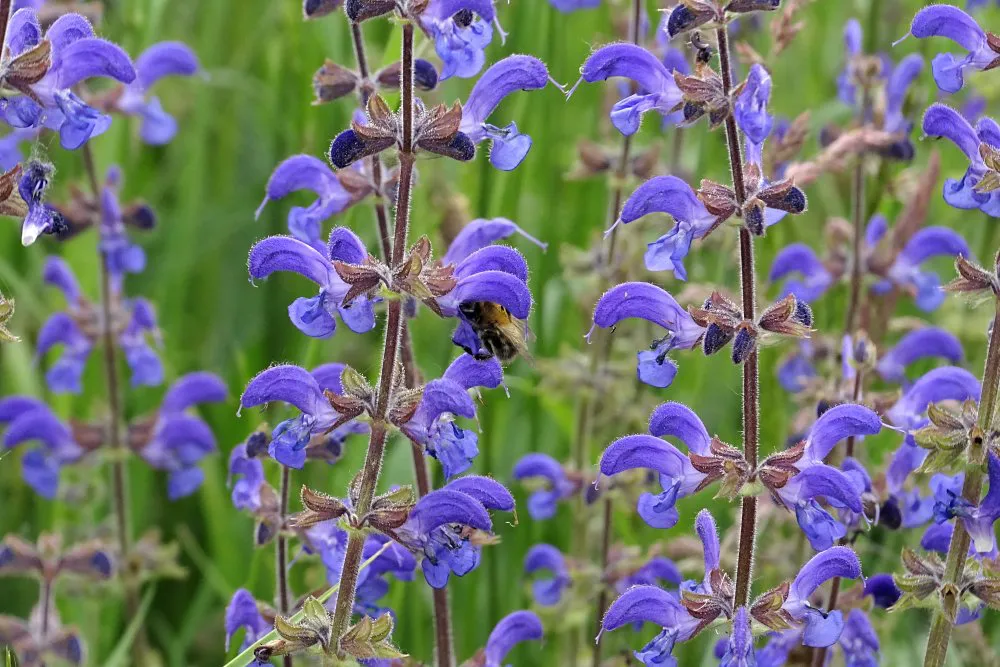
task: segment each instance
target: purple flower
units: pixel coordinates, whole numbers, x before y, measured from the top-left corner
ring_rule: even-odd
[[[863,36],[862,28],[858,20],[852,18],[845,24],[844,33],[844,42],[846,58],[846,64],[844,69],[837,78],[838,98],[845,104],[853,107],[856,103],[856,87],[854,81],[854,75],[852,71],[853,60],[861,53]]]
[[[225,616],[226,648],[228,652],[230,642],[233,636],[241,629],[245,629],[245,636],[239,650],[244,650],[271,631],[272,625],[261,614],[256,600],[248,590],[241,588],[235,592],[226,609]]]
[[[241,397],[241,408],[258,406],[273,401],[285,402],[297,408],[301,412],[298,416],[282,421],[273,429],[271,442],[268,449],[269,455],[283,465],[298,469],[303,467],[308,456],[307,447],[314,439],[328,435],[339,440],[353,433],[365,432],[364,425],[349,423],[330,433],[340,416],[333,408],[324,394],[325,389],[337,394],[341,394],[340,375],[344,367],[338,364],[328,364],[315,368],[312,373],[293,365],[281,365],[272,367],[261,372],[251,380]]]
[[[844,627],[842,613],[838,610],[824,611],[813,606],[810,602],[810,598],[816,590],[827,581],[836,577],[847,579],[856,579],[861,577],[861,564],[856,554],[848,547],[836,546],[816,555],[804,565],[791,584],[788,595],[782,608],[792,619],[803,626],[803,645],[817,647],[830,646],[838,640]]]
[[[482,667],[502,667],[506,656],[515,645],[522,642],[540,640],[543,635],[543,629],[541,621],[537,615],[532,612],[523,610],[511,613],[499,621],[488,638],[483,654],[485,659]]]
[[[878,667],[880,644],[877,636],[865,612],[859,609],[852,609],[848,614],[843,630],[839,639],[839,645],[843,653],[846,667]]]
[[[37,440],[42,446],[28,451],[22,458],[22,475],[26,483],[43,498],[54,499],[58,490],[61,466],[78,461],[86,452],[77,441],[72,429],[56,417],[47,405],[36,399],[23,396],[11,396],[0,400],[0,424],[8,425],[3,440],[3,447],[8,450],[23,443]]]
[[[823,461],[837,444],[846,438],[877,434],[881,429],[882,423],[878,415],[864,406],[853,404],[842,404],[827,411],[816,421],[807,437],[802,457],[793,463],[798,472],[783,486],[772,491],[775,497],[787,508],[795,512],[797,521],[813,548],[819,551],[828,549],[846,534],[846,528],[821,506],[817,499],[822,498],[833,507],[860,515],[863,511],[861,495],[865,492],[864,480],[827,465]]]
[[[121,185],[121,170],[115,165],[108,169],[104,186],[101,192],[101,203],[100,249],[107,262],[109,270],[114,280],[120,281],[125,273],[140,273],[145,269],[146,263],[145,253],[141,247],[132,243],[127,236],[118,191]]]
[[[420,17],[420,23],[434,40],[436,52],[443,62],[440,78],[442,80],[455,76],[462,78],[471,78],[478,74],[485,63],[485,48],[491,43],[493,32],[491,24],[496,18],[492,0],[432,0]]]
[[[66,230],[66,222],[55,208],[48,204],[45,200],[53,171],[52,165],[33,159],[26,164],[18,181],[18,193],[26,205],[28,211],[22,222],[21,235],[22,246],[32,245],[41,234],[59,234]]]
[[[346,209],[352,202],[352,196],[342,185],[336,174],[326,163],[313,156],[300,154],[288,158],[276,167],[267,184],[265,197],[255,213],[258,219],[268,202],[281,199],[296,191],[307,190],[316,194],[316,200],[306,208],[295,206],[288,213],[288,229],[293,237],[313,247],[318,252],[326,256],[327,248],[321,240],[322,223],[334,215]]]
[[[970,398],[978,402],[980,394],[980,381],[968,371],[958,367],[948,366],[931,370],[915,382],[906,392],[886,413],[893,424],[909,432],[918,429],[929,423],[925,416],[928,405],[946,400],[964,401]]]
[[[749,616],[745,606],[740,606],[735,612],[732,624],[732,632],[726,645],[726,650],[720,662],[720,667],[755,667],[756,663],[754,651],[754,643]]]
[[[800,341],[794,353],[783,361],[779,367],[777,373],[778,380],[784,390],[794,394],[803,391],[818,374],[812,360],[814,355],[814,344],[808,338]]]
[[[703,621],[690,615],[677,595],[655,586],[641,585],[629,589],[611,604],[602,621],[602,631],[612,631],[626,625],[641,624],[647,621],[659,626],[663,629],[640,650],[634,652],[635,657],[644,665],[677,667],[677,660],[672,655],[675,644],[689,640],[704,626]],[[701,584],[686,582],[682,587],[695,593],[708,595],[712,592],[709,583],[711,572],[719,567],[719,541],[714,521],[707,510],[701,510],[695,522],[696,530],[703,543],[705,564],[705,578]]]
[[[662,388],[670,386],[677,372],[677,366],[667,355],[672,349],[691,349],[700,343],[705,330],[696,323],[688,312],[668,293],[657,286],[642,281],[618,284],[602,295],[595,307],[593,317],[594,327],[615,327],[623,319],[640,318],[656,324],[667,331],[664,337],[653,341],[650,349],[638,352],[637,376],[640,380],[649,385]],[[588,334],[588,340],[593,331],[593,326]]]
[[[530,575],[543,570],[551,574],[549,578],[536,578],[532,583],[532,595],[535,602],[543,606],[553,606],[560,602],[563,592],[571,583],[571,578],[562,553],[554,546],[547,544],[536,544],[529,549],[524,559],[524,573]]]
[[[534,479],[544,480],[545,485],[533,491],[528,500],[528,513],[534,520],[542,520],[552,518],[556,513],[558,501],[571,498],[577,488],[567,477],[561,464],[549,455],[542,453],[529,453],[520,459],[513,470],[513,475],[515,480]]]
[[[823,263],[812,249],[803,243],[794,243],[781,249],[774,258],[768,278],[772,282],[784,281],[781,291],[782,297],[792,293],[798,300],[808,303],[812,303],[819,299],[829,288],[834,279]],[[797,273],[801,278],[789,277]]]
[[[224,401],[227,394],[226,386],[216,375],[205,372],[194,372],[181,377],[172,385],[165,395],[158,411],[151,419],[130,425],[129,442],[141,457],[154,468],[169,471],[168,496],[171,501],[192,494],[204,481],[204,472],[197,466],[203,458],[216,451],[216,440],[210,428],[203,420],[185,413],[190,408],[199,403]]]
[[[365,333],[375,327],[374,300],[362,295],[345,305],[344,299],[350,288],[337,274],[331,262],[339,260],[351,264],[362,264],[369,255],[360,239],[351,231],[343,227],[336,227],[331,231],[325,255],[305,242],[286,236],[272,236],[257,242],[250,251],[248,269],[252,279],[265,279],[278,270],[298,273],[313,281],[320,287],[317,297],[299,297],[288,308],[289,318],[298,329],[310,337],[329,338],[336,330],[336,315],[355,333]]]
[[[456,417],[476,418],[475,404],[469,394],[469,390],[478,387],[493,389],[499,386],[503,380],[502,368],[495,357],[481,362],[470,355],[465,354],[456,359],[448,368],[440,379],[432,380],[425,386],[421,402],[412,418],[400,428],[413,442],[423,445],[426,453],[440,462],[446,479],[467,471],[478,454],[478,436],[476,432],[459,427],[455,421]]]
[[[693,240],[703,238],[717,225],[718,216],[710,213],[691,187],[683,180],[675,176],[658,176],[647,181],[638,187],[624,204],[619,218],[612,227],[632,222],[652,213],[666,213],[674,219],[674,227],[666,234],[648,245],[645,255],[645,266],[651,271],[672,271],[679,280],[687,280],[687,272],[683,262],[689,251]]]
[[[549,81],[548,71],[542,60],[526,55],[513,55],[499,61],[490,67],[475,84],[462,108],[462,118],[459,131],[467,135],[474,145],[487,139],[491,141],[490,162],[496,168],[505,171],[512,171],[523,161],[532,145],[531,137],[520,133],[514,121],[502,128],[486,122],[503,99],[517,90],[537,90],[545,87]]]
[[[933,226],[921,229],[912,236],[897,256],[887,273],[886,278],[873,286],[871,290],[877,294],[887,292],[894,286],[913,294],[917,307],[928,312],[935,310],[944,300],[945,294],[940,285],[940,279],[936,273],[922,269],[921,265],[926,261],[937,256],[957,256],[970,257],[971,253],[965,240],[957,233],[949,228]]]
[[[762,65],[754,63],[751,67],[745,85],[735,101],[733,113],[738,126],[746,136],[747,146],[747,161],[760,167],[762,163],[762,147],[774,127],[774,117],[767,112],[767,107],[770,97],[772,84],[770,75]]]
[[[236,509],[255,512],[261,509],[261,488],[266,485],[266,480],[263,465],[260,459],[248,454],[252,440],[264,434],[256,433],[249,437],[247,442],[236,446],[232,451],[229,458],[227,483],[231,488],[231,496],[233,504]]]
[[[959,363],[963,358],[964,354],[961,343],[953,334],[937,327],[921,327],[906,334],[878,360],[877,369],[882,378],[887,381],[906,384],[905,368],[919,360],[927,358],[940,358],[953,363]]]
[[[864,595],[872,597],[876,607],[888,609],[894,605],[901,596],[901,592],[895,584],[892,574],[884,573],[880,573],[867,578],[864,587]]]
[[[172,140],[177,130],[177,122],[172,116],[163,110],[159,98],[148,96],[148,92],[156,82],[167,76],[194,76],[199,70],[198,58],[188,46],[180,42],[161,42],[149,47],[136,59],[135,66],[137,75],[129,85],[123,87],[121,94],[115,101],[115,108],[124,114],[141,118],[142,122],[140,136],[145,143],[152,145],[164,145]]]
[[[710,456],[711,439],[703,423],[693,411],[680,403],[668,402],[655,409],[649,420],[649,435],[642,434],[626,436],[615,441],[602,454],[599,465],[602,474],[610,476],[634,469],[648,469],[659,473],[659,480],[663,490],[660,494],[643,493],[638,500],[638,513],[652,527],[664,529],[673,527],[679,521],[679,514],[675,506],[677,500],[694,493],[707,476],[695,469],[687,455],[663,437],[668,436],[678,438],[691,452],[704,456]]]
[[[452,481],[441,489],[429,493],[417,502],[404,525],[397,530],[397,538],[412,551],[422,554],[421,567],[428,584],[436,589],[445,587],[451,574],[462,577],[479,566],[482,540],[473,539],[478,531],[489,534],[493,527],[488,510],[513,511],[515,501],[505,487],[490,478],[475,476],[466,476]]]
[[[107,77],[129,85],[136,79],[136,72],[127,54],[119,46],[95,37],[90,23],[82,15],[69,13],[59,17],[46,31],[44,37],[51,45],[51,66],[43,78],[28,87],[34,99],[25,96],[8,100],[3,112],[6,122],[17,129],[43,125],[59,132],[61,146],[74,151],[91,138],[105,132],[111,124],[111,117],[88,105],[71,90],[78,84],[93,77]],[[43,39],[37,17],[32,9],[20,9],[11,16],[4,46],[9,58],[15,58],[38,46]]]
[[[932,70],[935,81],[941,90],[948,93],[958,92],[964,86],[964,77],[966,69],[987,70],[996,67],[1000,54],[991,47],[988,35],[973,18],[958,8],[950,5],[942,4],[928,6],[918,12],[913,19],[909,33],[919,39],[930,37],[944,37],[955,42],[969,53],[963,58],[947,53],[939,54],[932,59]]]
[[[671,71],[652,53],[634,44],[618,43],[604,46],[591,54],[581,67],[581,80],[590,83],[607,80],[612,77],[622,77],[635,81],[639,90],[616,103],[611,110],[611,123],[626,137],[638,132],[643,113],[655,110],[664,117],[672,114],[674,109],[682,100],[682,94],[675,82]]]
[[[942,104],[933,104],[926,111],[923,120],[923,132],[932,138],[944,137],[953,142],[966,156],[971,164],[960,180],[946,179],[943,189],[943,197],[948,204],[962,210],[978,209],[992,217],[1000,217],[1000,191],[979,191],[977,187],[987,173],[988,169],[980,153],[981,143],[993,148],[1000,148],[1000,128],[994,120],[986,117],[980,118],[974,129],[964,117],[952,108]],[[928,9],[944,7],[936,5]]]
[[[958,516],[972,539],[972,547],[979,558],[995,558],[997,554],[997,545],[994,524],[1000,517],[1000,458],[991,453],[988,460],[989,491],[977,507],[960,496],[962,480],[960,476],[953,478],[936,475],[937,485],[932,478],[932,487],[937,486],[935,490],[935,519],[939,524]]]
[[[682,583],[683,578],[675,563],[665,556],[654,556],[635,571],[620,579],[616,584],[616,588],[620,593],[634,586],[639,585],[657,585],[661,586],[666,583],[678,586]]]
[[[583,9],[592,9],[600,6],[601,0],[549,0],[550,4],[559,11],[566,13]]]

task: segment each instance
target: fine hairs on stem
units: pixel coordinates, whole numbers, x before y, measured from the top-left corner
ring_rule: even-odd
[[[945,662],[950,642],[954,622],[960,602],[955,584],[964,573],[971,541],[970,536],[962,521],[956,521],[946,560],[942,594],[943,607],[935,610],[928,639],[924,663],[924,667],[941,667]],[[982,383],[982,390],[978,413],[978,433],[987,434],[992,432],[1000,384],[1000,326],[996,325],[996,314],[1000,312],[1000,300],[994,299],[994,320],[989,341]],[[962,497],[974,506],[981,502],[987,451],[983,438],[980,436],[969,443],[969,460],[973,465],[966,473],[962,489]]]
[[[401,299],[393,299],[389,304],[375,414],[372,419],[370,438],[361,481],[358,501],[355,511],[361,517],[371,508],[382,466],[388,430],[386,419],[393,385],[403,323]],[[414,159],[413,151],[413,113],[414,109],[413,58],[414,26],[408,21],[403,25],[401,89],[402,119],[402,135],[399,150],[399,181],[397,194],[395,227],[392,249],[392,266],[402,262],[408,232]],[[350,621],[366,535],[360,532],[352,532],[349,537],[333,618],[333,636],[338,643]]]
[[[446,589],[433,589],[433,597],[437,664],[441,667],[451,667],[454,657],[449,601]],[[373,185],[375,192],[374,206],[376,221],[383,258],[387,261],[391,260],[393,243],[388,224],[388,218],[382,193],[382,163],[379,154],[369,158]],[[363,33],[359,23],[351,22],[352,41],[360,76],[363,82],[359,89],[359,96],[363,108],[371,94],[369,69]],[[409,390],[421,384],[409,330],[404,320],[400,337],[400,355],[403,364],[404,384]],[[429,473],[422,446],[414,442],[411,447],[418,498],[427,495],[432,489]]]
[[[751,470],[755,469],[758,463],[759,419],[759,384],[758,353],[755,349],[743,364],[742,419],[745,458]],[[748,604],[751,585],[756,534],[757,508],[757,498],[752,495],[742,497],[737,569],[735,606],[742,606]],[[742,307],[744,320],[754,321],[756,317],[754,252],[752,235],[745,226],[741,226],[739,233]],[[726,135],[733,186],[738,204],[742,205],[747,200],[738,127],[732,113],[726,119]],[[727,29],[726,25],[716,29],[724,91],[727,97],[732,89],[732,74]]]

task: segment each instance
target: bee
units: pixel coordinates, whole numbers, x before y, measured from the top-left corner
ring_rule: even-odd
[[[473,356],[481,361],[494,356],[502,363],[506,364],[514,360],[519,354],[528,357],[527,348],[527,337],[529,332],[525,322],[516,318],[502,305],[487,300],[461,303],[459,309],[480,339],[487,353],[478,353]]]

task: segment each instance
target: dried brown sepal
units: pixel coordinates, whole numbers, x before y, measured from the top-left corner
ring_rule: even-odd
[[[868,263],[869,270],[876,275],[884,277],[915,233],[926,224],[930,202],[937,195],[940,170],[940,155],[936,150],[931,153],[927,166],[921,173],[913,190],[913,194],[906,198],[906,204],[896,219],[890,235],[878,244]]]
[[[595,175],[606,172],[612,168],[614,164],[613,160],[602,146],[594,142],[585,139],[578,142],[577,151],[579,166],[572,172],[575,177],[586,177]]]
[[[743,321],[741,311],[737,305],[718,291],[714,291],[701,308],[689,306],[688,312],[699,326],[704,327],[714,324],[729,332],[735,331]]]
[[[888,147],[899,139],[895,134],[864,127],[844,133],[837,138],[811,161],[790,164],[785,172],[785,176],[793,181],[800,187],[810,184],[826,173],[842,171],[847,168],[853,156]]]
[[[21,197],[18,191],[17,186],[22,170],[21,165],[15,165],[14,167],[0,176],[0,215],[19,218],[22,218],[27,215],[28,209],[27,205]]]
[[[995,610],[1000,610],[1000,579],[993,578],[991,579],[981,579],[971,584],[968,589],[970,593],[984,602],[991,608]]]
[[[14,300],[8,300],[0,293],[0,342],[11,343],[19,342],[19,338],[9,331],[7,324],[14,314],[15,306]]]
[[[361,295],[369,295],[382,283],[386,282],[384,266],[375,257],[369,256],[364,264],[351,264],[338,260],[333,261],[334,269],[340,278],[350,286],[342,301],[344,305],[348,305]]]
[[[356,73],[338,64],[328,58],[314,75],[312,81],[315,98],[312,104],[317,105],[331,102],[351,94],[355,92],[361,80]]]
[[[405,389],[393,393],[392,400],[393,402],[390,408],[388,417],[390,422],[397,426],[402,426],[406,424],[411,420],[418,408],[423,397],[424,387],[419,387],[412,389]]]
[[[719,217],[724,221],[734,215],[739,207],[734,191],[729,187],[707,179],[703,179],[696,194],[699,199],[710,213]]]
[[[740,490],[749,479],[751,472],[749,464],[746,460],[742,451],[714,437],[710,446],[710,456],[703,456],[689,451],[689,458],[693,467],[706,476],[698,486],[696,491],[700,491],[720,479],[724,480],[717,495],[729,498],[735,498]]]
[[[13,534],[7,534],[1,542],[6,552],[5,558],[0,566],[0,574],[41,574],[43,567],[42,557],[35,545]]]
[[[642,152],[635,156],[631,161],[631,173],[635,176],[644,180],[649,178],[653,175],[659,159],[660,149],[659,145],[657,144]]]
[[[433,142],[450,140],[458,132],[462,118],[462,108],[460,103],[456,101],[450,108],[443,104],[434,107],[427,111],[421,121],[418,131],[418,141],[428,140]]]
[[[799,319],[799,304],[794,295],[790,294],[769,307],[761,314],[758,324],[760,328],[770,332],[782,335],[806,339],[813,330]]]
[[[416,500],[412,487],[404,486],[397,489],[378,496],[373,502],[371,510],[361,522],[391,536],[394,531],[403,525],[407,520]]]
[[[740,61],[745,63],[749,66],[755,64],[763,66],[766,64],[765,58],[759,53],[746,41],[739,41],[734,45]]]
[[[1000,295],[1000,282],[998,282],[997,276],[960,255],[955,258],[955,266],[958,276],[942,288],[947,291],[959,293],[972,293],[989,291]]]
[[[806,442],[802,441],[796,445],[785,450],[768,456],[758,467],[757,475],[763,485],[768,489],[778,505],[786,506],[775,491],[786,486],[791,478],[798,474],[799,470],[795,465],[801,459],[804,454]]]
[[[796,20],[796,14],[803,5],[808,4],[812,0],[787,0],[780,16],[771,22],[770,27],[772,49],[771,53],[772,59],[788,48],[805,25],[805,20]]]
[[[367,412],[371,412],[373,402],[348,395],[339,395],[329,390],[325,390],[324,394],[330,404],[340,415],[328,431],[332,431],[351,420]]]
[[[783,136],[779,138],[771,137],[765,145],[766,164],[774,165],[788,162],[796,157],[801,150],[808,135],[810,113],[806,111],[795,118],[791,123]]]
[[[751,605],[750,614],[753,619],[774,631],[781,631],[794,628],[796,624],[793,618],[782,607],[787,599],[790,589],[790,585],[787,581],[776,587],[766,592],[757,598]]]
[[[356,202],[375,191],[374,186],[370,179],[363,173],[354,169],[341,169],[336,172],[336,176],[342,187],[350,194],[352,202]]]
[[[48,39],[43,39],[38,44],[17,56],[7,63],[2,76],[2,83],[17,90],[37,103],[42,103],[30,86],[40,81],[48,72],[52,63],[52,45]]]
[[[322,522],[339,518],[345,515],[350,509],[339,499],[330,495],[311,489],[303,485],[300,492],[301,502],[306,509],[290,518],[292,526],[298,529],[304,529]]]

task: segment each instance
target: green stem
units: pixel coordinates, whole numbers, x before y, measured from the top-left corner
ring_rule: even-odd
[[[970,442],[968,467],[961,495],[966,501],[976,506],[980,504],[984,480],[985,461],[988,451],[984,442],[992,430],[1000,380],[1000,328],[995,314],[987,352],[978,417],[978,433]],[[956,519],[954,529],[947,556],[941,594],[941,608],[935,611],[925,653],[924,667],[940,667],[944,664],[949,646],[953,625],[961,600],[955,585],[963,576],[971,540],[970,536],[961,520]],[[995,313],[1000,311],[1000,300],[994,299]]]

